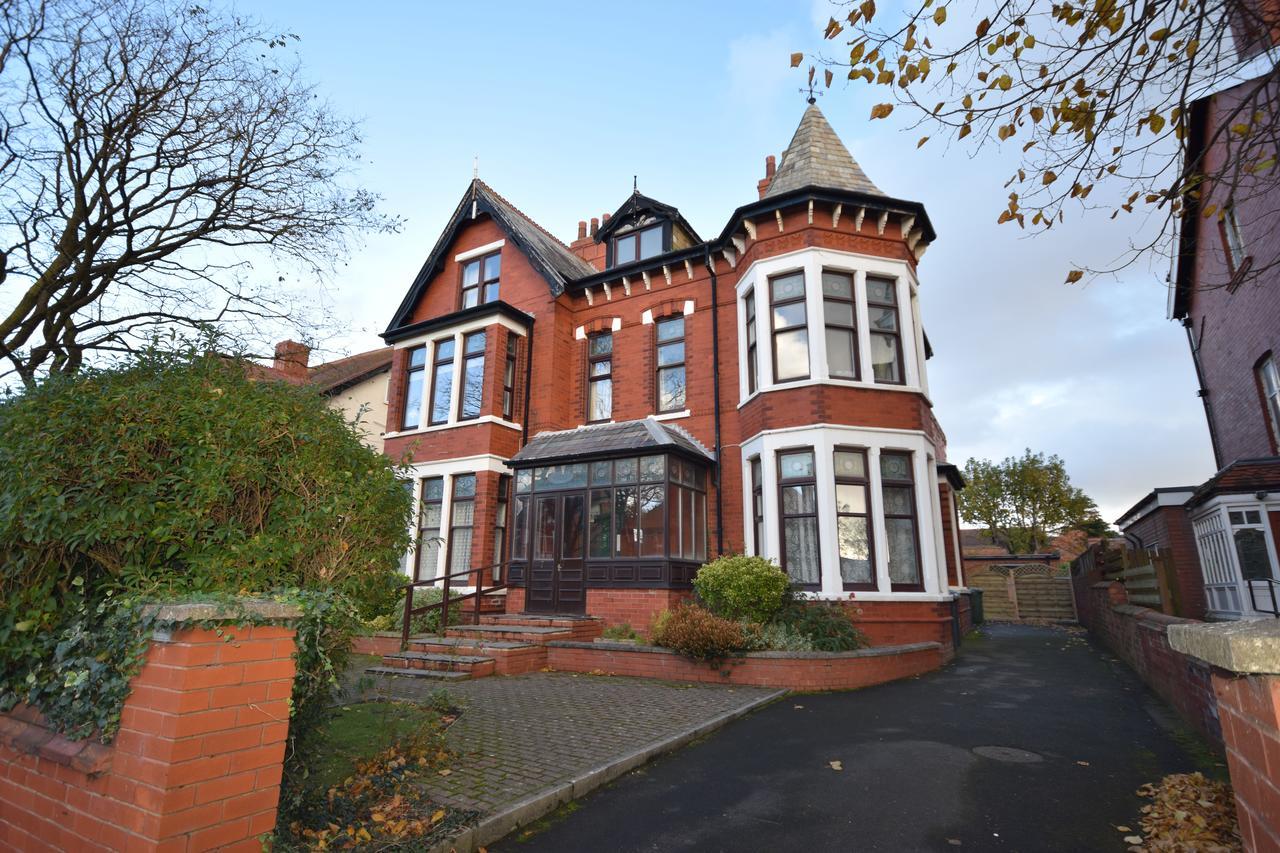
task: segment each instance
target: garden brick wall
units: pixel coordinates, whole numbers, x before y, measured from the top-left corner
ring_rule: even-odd
[[[0,717],[0,848],[15,850],[155,851],[262,850],[258,837],[275,826],[294,672],[294,630],[284,626],[226,628],[234,643],[209,629],[178,629],[168,641],[154,640],[124,706],[119,731],[111,745],[93,739],[73,742],[48,730],[39,713],[23,705]]]
[[[1242,839],[1246,851],[1280,851],[1280,675],[1240,675],[1214,668],[1212,682],[1226,743],[1228,766],[1235,796]]]
[[[1181,718],[1219,747],[1223,742],[1223,732],[1209,666],[1201,661],[1170,648],[1167,631],[1170,625],[1194,624],[1198,621],[1166,615],[1150,609],[1128,604],[1123,585],[1117,582],[1099,582],[1089,588],[1089,631],[1129,665],[1148,686],[1177,711]]]

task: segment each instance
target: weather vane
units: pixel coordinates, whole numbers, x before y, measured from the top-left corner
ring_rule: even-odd
[[[815,89],[815,81],[811,78],[807,87],[796,90],[802,94],[807,93],[807,102],[811,105],[816,104],[816,98],[823,95],[825,93]]]

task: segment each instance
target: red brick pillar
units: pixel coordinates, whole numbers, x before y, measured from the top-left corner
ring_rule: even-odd
[[[287,626],[298,616],[297,608],[268,602],[247,602],[244,609],[279,623],[271,626],[225,626],[221,632],[181,624],[227,618],[228,612],[212,605],[179,605],[160,608],[159,619],[178,627],[155,637],[123,708],[119,732],[108,746],[91,739],[73,742],[48,730],[39,714],[25,707],[0,717],[0,847],[19,850],[55,848],[85,850],[261,850],[260,837],[275,825],[294,671],[294,629]]]
[[[1280,620],[1271,620],[1192,626],[1169,626],[1170,645],[1176,650],[1200,658],[1213,666],[1212,680],[1245,851],[1280,851]]]

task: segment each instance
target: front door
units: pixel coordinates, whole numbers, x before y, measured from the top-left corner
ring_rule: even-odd
[[[580,494],[538,496],[534,499],[531,561],[526,594],[526,611],[533,613],[556,613],[577,614],[585,612],[585,575],[583,561],[585,542],[585,495]]]

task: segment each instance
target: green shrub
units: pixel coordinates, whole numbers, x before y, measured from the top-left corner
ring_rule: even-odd
[[[641,640],[644,638],[631,627],[629,623],[620,623],[622,624],[609,626],[603,630],[602,635],[603,639],[616,641],[621,640]]]
[[[781,609],[789,584],[788,576],[776,566],[764,558],[739,555],[721,557],[702,566],[695,576],[694,587],[699,597],[713,613],[730,620],[744,619],[761,623],[768,622]]]
[[[653,642],[696,660],[718,661],[743,650],[747,644],[741,627],[738,623],[719,617],[694,604],[681,603],[659,615],[654,625]]]
[[[411,621],[411,633],[417,634],[426,633],[434,634],[440,632],[440,623],[443,607],[413,617]],[[443,601],[443,590],[439,587],[419,587],[414,590],[414,607],[421,607]],[[474,599],[465,602],[455,603],[448,608],[449,612],[446,627],[462,624],[464,620],[464,604],[474,605]],[[403,618],[403,595],[397,611],[396,626],[401,627]]]
[[[809,637],[782,623],[774,622],[761,624],[743,622],[742,627],[749,651],[815,652],[814,643]]]
[[[866,637],[851,620],[845,607],[835,603],[806,601],[797,598],[789,601],[777,616],[775,623],[784,627],[790,632],[804,636],[812,643],[812,650],[834,652],[851,651],[866,647],[870,644]]]

